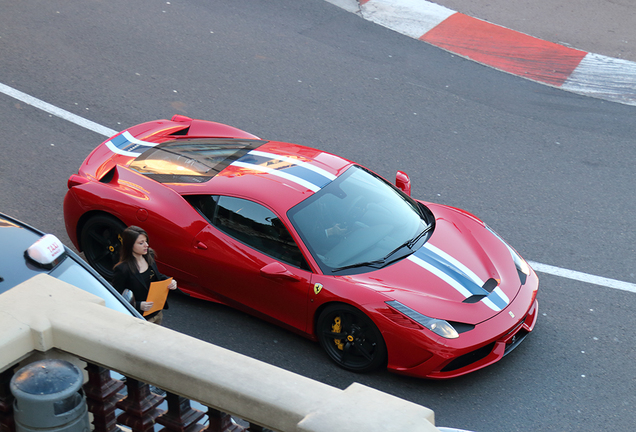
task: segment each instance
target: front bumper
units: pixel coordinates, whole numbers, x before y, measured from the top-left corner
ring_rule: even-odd
[[[421,361],[414,362],[413,356],[405,363],[405,356],[389,358],[388,370],[401,374],[433,379],[445,379],[457,377],[483,368],[497,362],[519,345],[534,328],[538,317],[538,302],[536,298],[538,287],[538,278],[533,270],[515,299],[496,316],[476,326],[473,330],[461,334],[459,338],[452,340],[444,339],[440,337],[432,345],[430,339],[425,343],[411,340],[409,353],[417,353]],[[386,341],[390,354],[392,342]]]

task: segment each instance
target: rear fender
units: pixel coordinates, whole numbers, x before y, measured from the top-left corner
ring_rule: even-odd
[[[77,246],[83,222],[96,212],[103,212],[118,218],[126,225],[138,225],[145,229],[156,243],[169,245],[178,240],[182,239],[185,232],[199,232],[206,224],[199,214],[174,190],[127,168],[117,165],[100,181],[92,181],[72,187],[67,194],[64,201],[67,231],[73,243]]]
[[[149,233],[153,231],[162,232],[172,231],[177,237],[187,227],[192,236],[202,230],[206,224],[202,217],[184,200],[182,196],[169,187],[125,167],[116,166],[111,181],[105,184],[117,198],[120,204],[128,207],[125,212],[121,211],[131,223],[136,223],[148,228]],[[111,207],[116,204],[112,202],[107,205]]]

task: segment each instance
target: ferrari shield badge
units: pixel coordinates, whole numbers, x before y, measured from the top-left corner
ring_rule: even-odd
[[[323,285],[319,283],[315,283],[314,286],[314,292],[316,295],[319,294],[323,287]]]

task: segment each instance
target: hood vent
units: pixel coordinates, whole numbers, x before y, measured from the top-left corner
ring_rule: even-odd
[[[482,288],[488,292],[489,293],[490,293],[498,286],[499,282],[499,281],[493,278],[489,278],[483,285]]]
[[[499,281],[493,278],[489,278],[482,286],[482,289],[484,289],[484,293],[475,294],[463,300],[463,303],[476,303],[489,295],[499,285]]]
[[[477,294],[469,297],[464,300],[463,299],[463,303],[476,303],[488,296],[485,294]]]

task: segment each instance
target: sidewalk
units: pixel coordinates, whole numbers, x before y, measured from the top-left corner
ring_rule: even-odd
[[[531,2],[519,0],[476,0],[468,4],[459,0],[439,0],[441,4],[420,0],[326,0],[333,4],[385,27],[502,71],[571,92],[629,105],[636,105],[636,25],[636,5],[629,0],[622,0],[622,4],[605,0],[579,0],[576,4],[538,0]],[[452,7],[464,8],[462,12],[455,11]]]

